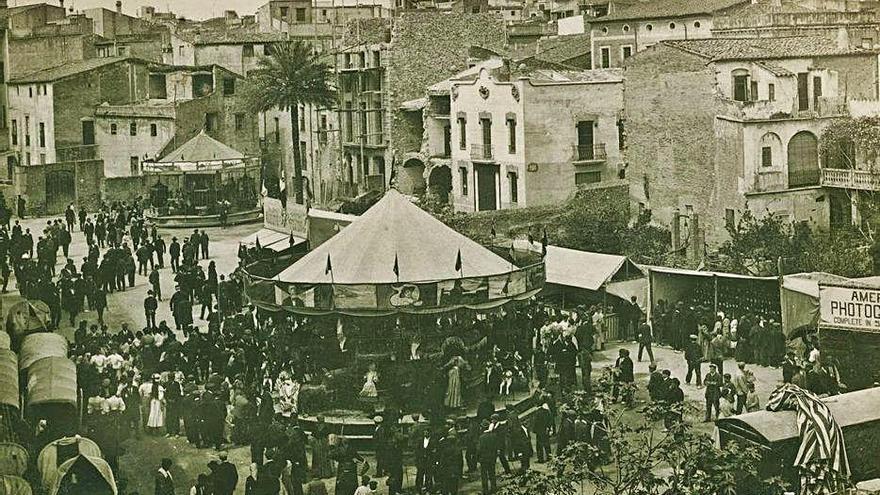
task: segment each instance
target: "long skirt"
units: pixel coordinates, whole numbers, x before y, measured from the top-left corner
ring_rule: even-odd
[[[321,479],[325,478],[329,478],[333,476],[333,467],[331,459],[329,457],[329,447],[328,438],[325,436],[312,439],[312,462],[311,473],[313,477]]]
[[[151,428],[161,428],[165,426],[165,412],[163,402],[157,399],[151,399],[150,402],[147,426]]]
[[[461,382],[459,369],[456,366],[449,370],[448,379],[448,383],[444,401],[444,405],[449,408],[456,409],[462,406],[461,386]]]

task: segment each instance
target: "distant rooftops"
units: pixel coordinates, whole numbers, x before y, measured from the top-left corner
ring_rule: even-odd
[[[610,21],[632,20],[680,17],[703,14],[711,14],[716,11],[740,4],[748,4],[750,0],[653,0],[636,2],[628,5],[615,5],[615,9],[608,15],[591,20],[592,23],[600,23]]]
[[[821,36],[803,36],[798,37],[752,38],[719,38],[692,40],[668,40],[661,43],[699,56],[713,61],[730,60],[751,60],[782,59],[821,56],[847,55],[862,53],[869,54],[877,51],[840,45],[836,40]]]
[[[101,58],[95,58],[72,62],[59,66],[38,71],[13,78],[8,81],[11,84],[42,83],[55,81],[107,66],[128,60],[147,64],[147,61],[135,58],[119,57],[105,57]]]
[[[180,38],[197,45],[222,44],[258,43],[271,43],[283,41],[287,39],[286,33],[280,32],[259,32],[253,29],[203,30],[196,30],[191,30],[179,31],[174,34]]]

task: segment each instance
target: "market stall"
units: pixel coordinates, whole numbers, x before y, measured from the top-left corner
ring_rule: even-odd
[[[59,334],[43,332],[29,334],[23,339],[19,355],[18,365],[20,371],[26,371],[33,363],[47,357],[55,357],[66,358],[68,354],[68,342],[66,338]]]
[[[848,281],[847,278],[824,272],[812,272],[784,275],[780,293],[780,299],[782,314],[782,327],[786,337],[790,339],[814,332],[817,328],[819,317],[819,283],[842,283]]]
[[[729,315],[741,316],[746,313],[754,314],[769,319],[780,321],[781,315],[779,293],[779,280],[775,277],[758,277],[719,272],[713,272],[653,266],[648,268],[650,308],[654,308],[661,299],[668,304],[684,302],[686,306],[702,307],[710,310],[714,313],[723,312]]]
[[[864,281],[850,280],[841,284],[819,283],[819,309],[818,328],[819,344],[823,361],[836,363],[840,374],[840,379],[851,390],[877,386],[880,381],[880,360],[877,355],[880,351],[880,284],[873,280]]]

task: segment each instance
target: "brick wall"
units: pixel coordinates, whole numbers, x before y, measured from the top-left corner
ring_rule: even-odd
[[[420,117],[408,118],[407,114],[398,110],[402,102],[424,96],[424,89],[467,68],[469,50],[471,46],[478,46],[492,50],[500,50],[505,44],[505,32],[503,23],[490,14],[467,14],[436,12],[404,12],[399,17],[392,35],[392,48],[388,65],[387,107],[391,113],[390,145],[397,153],[397,162],[402,163],[402,155],[408,151],[416,151],[420,149],[423,133]]]
[[[716,138],[723,140],[718,149],[728,149],[727,143],[734,136],[716,136],[715,116],[723,111],[717,102],[714,75],[703,59],[663,45],[657,45],[638,54],[627,64],[624,97],[627,142],[626,159],[629,166],[627,176],[631,184],[630,193],[634,201],[643,203],[653,211],[655,220],[668,225],[675,207],[685,210],[685,205],[689,205],[704,218],[716,216],[715,205],[718,190],[731,184],[718,184],[719,176],[716,164]],[[722,175],[728,177],[731,172],[725,171]]]

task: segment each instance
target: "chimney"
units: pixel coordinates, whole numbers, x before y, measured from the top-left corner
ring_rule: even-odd
[[[121,0],[117,0],[115,3],[116,11],[117,13],[122,14],[122,2]]]
[[[841,50],[846,50],[850,49],[850,44],[848,30],[842,26],[838,28],[836,38],[837,48]]]

